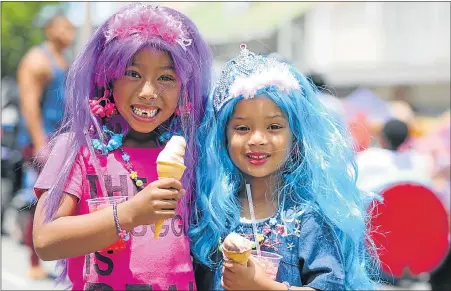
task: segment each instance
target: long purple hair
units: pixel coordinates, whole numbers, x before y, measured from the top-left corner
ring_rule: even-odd
[[[155,7],[143,4],[133,4],[123,8],[96,30],[81,53],[77,57],[67,74],[66,83],[66,102],[65,115],[61,127],[49,143],[48,147],[53,147],[63,132],[70,140],[65,156],[61,158],[65,161],[55,185],[48,190],[48,194],[44,202],[45,222],[52,221],[61,201],[64,187],[75,160],[81,148],[85,147],[95,156],[91,141],[94,136],[105,141],[106,137],[102,130],[102,121],[90,111],[89,100],[102,95],[104,90],[109,89],[115,81],[123,76],[127,67],[136,53],[145,48],[151,48],[168,52],[174,64],[181,86],[181,95],[179,99],[179,108],[185,107],[183,95],[187,94],[188,100],[193,105],[190,114],[179,116],[174,114],[154,131],[159,135],[169,132],[182,132],[187,139],[187,147],[185,161],[187,168],[184,177],[183,184],[186,188],[187,192],[182,202],[190,207],[194,198],[195,181],[194,177],[198,153],[196,151],[194,134],[202,119],[211,84],[212,55],[208,46],[200,35],[198,30],[192,21],[178,11],[165,7]],[[155,13],[155,8],[170,21],[180,21],[184,30],[192,41],[191,45],[184,47],[178,43],[169,42],[158,36],[148,36],[144,34],[136,33],[124,38],[117,38],[107,42],[105,34],[111,24],[122,16],[126,18],[141,17],[149,12],[149,17]],[[118,114],[108,123],[113,129],[118,122],[122,126],[121,133],[128,133],[128,127],[124,119]],[[64,268],[56,282],[60,282],[67,277],[67,269],[66,260],[61,260],[59,265]],[[186,230],[190,214],[189,210],[183,213]],[[101,188],[105,189],[101,180]]]

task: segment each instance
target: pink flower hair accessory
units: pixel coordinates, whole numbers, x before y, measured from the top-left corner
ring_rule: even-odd
[[[184,49],[192,44],[192,39],[188,38],[188,34],[183,28],[183,23],[179,20],[176,19],[166,12],[164,7],[160,7],[151,5],[143,5],[138,5],[131,11],[126,12],[128,13],[117,14],[110,22],[107,29],[104,34],[106,38],[106,43],[108,43],[114,39],[122,39],[134,34],[139,34],[144,37],[159,36],[164,40],[172,44],[177,43]]]
[[[109,117],[117,113],[115,105],[109,101],[109,96],[110,92],[109,90],[105,90],[104,92],[104,96],[103,97],[96,100],[89,100],[89,103],[91,110],[95,116],[98,116],[102,118]],[[99,103],[103,101],[107,103],[103,106]]]

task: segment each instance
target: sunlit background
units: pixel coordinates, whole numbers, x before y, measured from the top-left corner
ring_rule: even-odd
[[[365,135],[354,130],[355,138],[367,146],[378,143],[373,137],[379,134],[382,123],[393,116],[403,119],[411,126],[413,139],[412,146],[427,153],[440,148],[439,156],[434,158],[441,160],[449,159],[450,65],[450,2],[419,2],[194,2],[171,2],[162,4],[181,11],[193,20],[212,49],[215,59],[215,71],[219,69],[224,62],[237,55],[240,43],[245,43],[252,51],[263,54],[271,54],[279,59],[292,63],[303,73],[321,75],[330,94],[339,98],[325,100],[326,105],[345,117],[349,124],[365,125]],[[30,47],[44,41],[42,27],[46,20],[60,12],[64,13],[76,27],[76,42],[65,52],[69,61],[73,61],[95,29],[120,8],[129,2],[2,2],[1,76],[2,80],[2,130],[17,121],[18,115],[7,105],[17,101],[16,71],[19,60]],[[21,288],[47,288],[39,285],[22,285]],[[7,187],[2,178],[2,188]]]
[[[283,59],[293,63],[303,72],[321,73],[335,95],[343,97],[349,94],[357,87],[366,87],[381,99],[399,98],[406,98],[421,114],[436,115],[450,107],[450,3],[442,2],[431,3],[427,2],[308,2],[304,3],[290,2],[171,2],[163,4],[177,9],[189,16],[196,24],[214,52],[218,67],[238,52],[240,43],[246,42],[253,51],[266,54],[275,52]],[[15,34],[14,26],[18,24],[38,27],[57,10],[63,10],[77,28],[77,39],[68,55],[72,59],[86,42],[92,31],[127,2],[70,2],[58,4],[35,3],[36,9],[21,9],[32,4],[16,2],[12,3],[2,3],[2,76],[14,76],[14,67],[22,52],[27,49],[28,39],[38,40],[41,34],[39,30],[21,31]]]

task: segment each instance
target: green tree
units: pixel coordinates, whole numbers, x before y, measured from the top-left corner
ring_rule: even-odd
[[[38,44],[44,40],[44,34],[42,28],[35,26],[36,18],[43,6],[59,4],[61,2],[1,2],[1,77],[8,76],[15,77],[18,64],[23,56],[27,51],[31,47]]]

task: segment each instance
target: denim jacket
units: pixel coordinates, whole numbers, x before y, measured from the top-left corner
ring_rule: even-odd
[[[257,221],[258,236],[260,241],[261,250],[276,253],[283,257],[279,266],[276,281],[281,282],[287,282],[292,286],[307,286],[320,290],[344,290],[344,273],[343,256],[338,245],[338,241],[330,226],[323,221],[318,215],[303,210],[298,206],[292,206],[284,210],[280,210],[272,217]],[[234,231],[253,240],[253,230],[251,222],[242,218],[238,226]],[[213,288],[207,289],[221,290],[222,265],[215,270]]]

